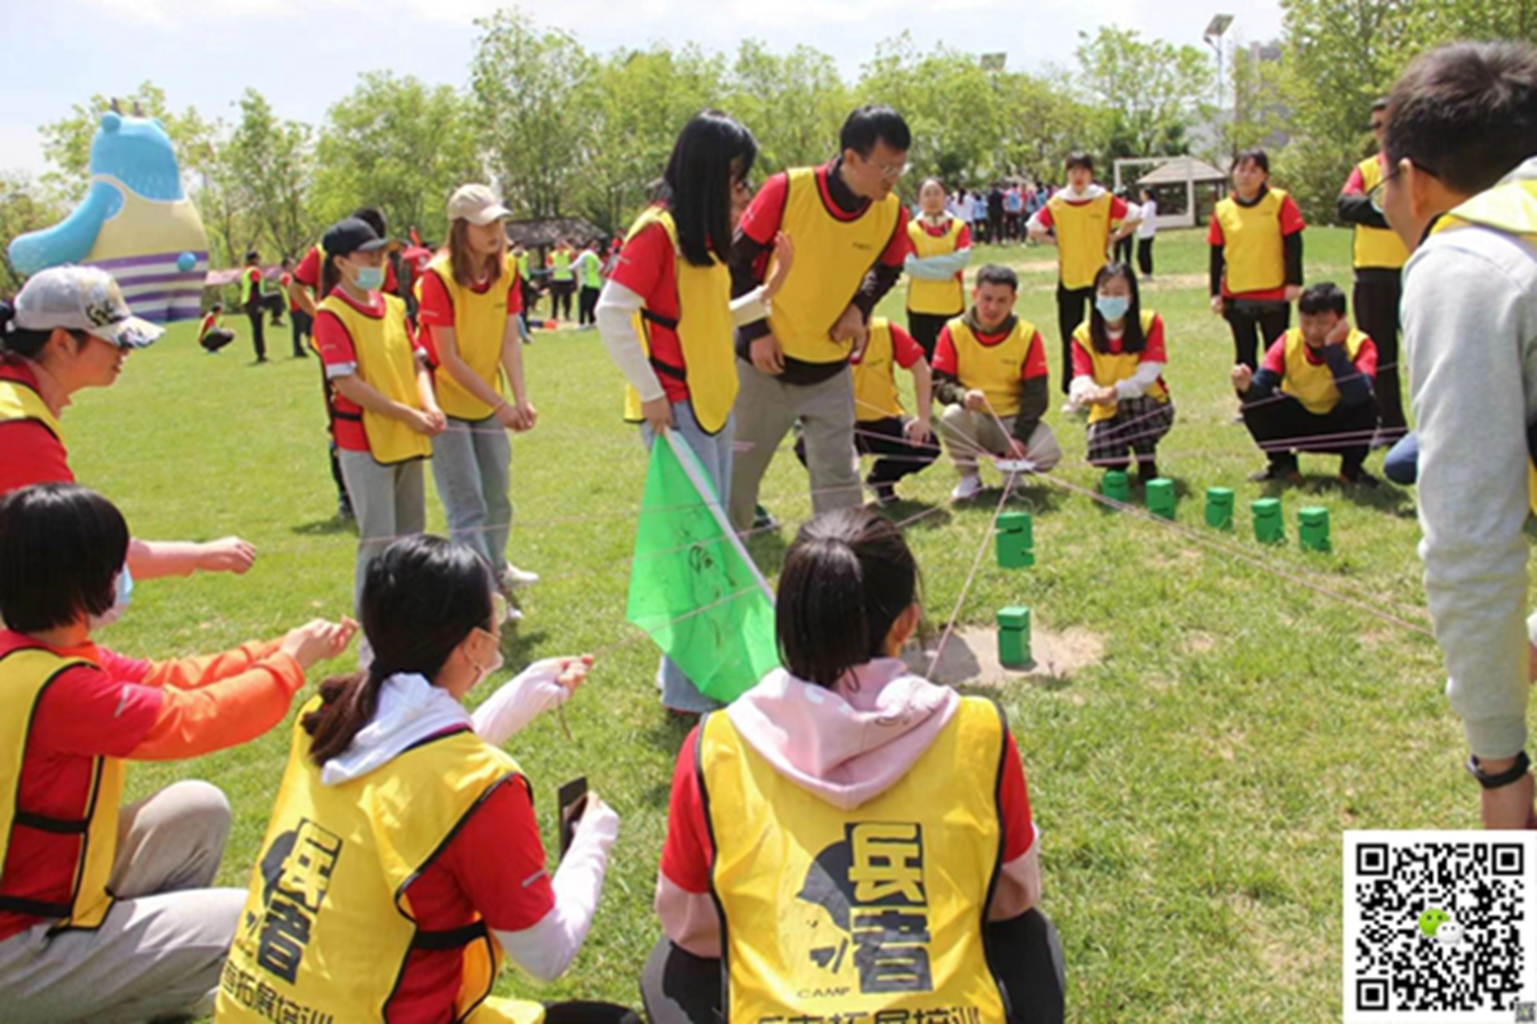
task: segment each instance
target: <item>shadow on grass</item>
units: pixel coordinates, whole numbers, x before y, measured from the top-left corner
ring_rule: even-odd
[[[644,731],[645,739],[653,748],[664,751],[675,757],[691,729],[701,721],[701,715],[673,713],[658,702],[654,711],[648,712],[648,723]],[[668,784],[661,785],[662,802],[659,806],[666,807]]]
[[[762,574],[766,577],[776,575],[782,566],[788,545],[783,535],[785,527],[779,529],[758,534],[745,538],[744,544]]]
[[[500,636],[500,650],[508,666],[516,674],[533,662],[530,653],[547,639],[547,635],[542,629],[530,631],[519,627],[519,623],[508,623],[503,626]]]
[[[339,516],[334,516],[327,519],[313,521],[292,526],[290,532],[297,535],[306,536],[320,536],[344,534],[356,535],[357,531],[355,519],[345,519]]]

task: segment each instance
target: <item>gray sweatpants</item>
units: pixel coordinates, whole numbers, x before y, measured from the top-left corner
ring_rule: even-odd
[[[732,526],[740,532],[751,527],[761,481],[781,441],[799,419],[802,425],[811,484],[813,515],[861,504],[862,500],[854,442],[855,412],[850,371],[847,367],[830,379],[813,385],[790,385],[757,370],[750,362],[737,359],[740,387],[734,409],[737,448],[733,461],[728,511]]]
[[[354,602],[355,614],[361,615],[361,596],[368,567],[397,538],[423,532],[425,528],[425,475],[422,459],[391,465],[380,465],[369,452],[341,450],[339,454],[341,469],[355,513],[359,536],[356,561]]]
[[[496,578],[500,578],[504,565],[513,509],[508,495],[511,448],[507,432],[494,415],[478,421],[449,418],[447,430],[433,438],[432,470],[437,489],[444,505],[450,538],[469,546],[483,557]]]
[[[996,417],[987,412],[969,412],[959,405],[946,406],[941,419],[940,432],[949,455],[960,473],[968,476],[976,473],[978,457],[983,451],[999,457],[1006,457],[1013,434],[1015,416]],[[1063,453],[1050,428],[1042,420],[1034,429],[1027,445],[1028,457],[1039,472],[1048,472],[1061,461]]]
[[[18,1024],[87,1021],[97,1024],[146,1021],[170,1015],[210,1013],[221,968],[237,928],[246,893],[241,889],[211,888],[230,828],[230,809],[221,791],[208,783],[184,780],[121,810],[115,863],[108,886],[118,897],[98,930],[65,931],[50,937],[51,923],[41,923],[0,943],[0,1018]]]

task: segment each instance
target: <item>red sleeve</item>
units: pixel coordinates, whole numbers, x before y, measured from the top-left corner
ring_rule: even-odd
[[[398,295],[399,289],[398,279],[396,275],[393,263],[387,259],[384,264],[385,278],[383,289],[386,292],[393,295]]]
[[[1375,381],[1377,372],[1378,358],[1377,348],[1373,340],[1366,338],[1359,349],[1354,364],[1359,373],[1371,380]]]
[[[1124,220],[1129,215],[1129,209],[1127,204],[1124,200],[1117,196],[1112,196],[1112,201],[1110,207],[1112,223],[1117,223]]]
[[[652,297],[663,274],[664,261],[676,258],[666,228],[659,224],[651,224],[625,242],[610,279],[639,296],[649,305],[653,305]]]
[[[1279,377],[1285,376],[1285,343],[1284,338],[1274,341],[1267,349],[1261,364],[1261,368],[1270,371]]]
[[[1162,317],[1154,314],[1140,361],[1167,363],[1167,357],[1165,335]]]
[[[1214,214],[1209,223],[1209,227],[1207,235],[1207,243],[1214,246],[1225,245],[1225,238],[1219,221]]]
[[[1294,234],[1303,230],[1306,226],[1302,213],[1290,195],[1283,198],[1279,213],[1282,236]]]
[[[518,776],[497,786],[462,823],[437,863],[451,873],[472,905],[490,928],[510,932],[522,931],[536,925],[556,906],[540,835],[526,781]]]
[[[68,465],[66,451],[57,438],[42,424],[34,420],[14,420],[0,423],[0,468],[0,496],[36,483],[73,483],[75,479]]]
[[[704,894],[710,891],[709,868],[713,852],[695,768],[700,729],[696,726],[686,738],[676,761],[672,784],[667,831],[661,859],[660,871],[672,882],[684,891],[695,894]]]
[[[909,369],[925,358],[924,350],[909,333],[893,322],[890,326],[894,355],[897,365],[904,369]]]
[[[1342,190],[1342,194],[1355,195],[1366,193],[1364,178],[1361,172],[1359,165],[1353,168],[1345,185]]]
[[[1049,205],[1043,205],[1039,210],[1036,216],[1039,224],[1045,228],[1050,228],[1054,226],[1054,220],[1051,209]]]
[[[1028,852],[1034,841],[1034,829],[1026,782],[1021,759],[1013,735],[1006,732],[999,796],[1000,811],[1005,840],[1003,862],[1012,861]]]
[[[973,241],[971,230],[969,225],[962,224],[961,228],[957,235],[956,248],[958,250],[972,247]]]
[[[906,227],[906,222],[902,217],[898,217],[892,236],[885,250],[880,258],[879,262],[887,266],[900,268],[904,266],[906,257],[913,249],[910,235]]]
[[[946,325],[941,330],[936,343],[935,355],[932,366],[935,371],[945,372],[953,377],[958,377],[958,358],[956,353],[953,339]]]
[[[511,269],[511,279],[507,299],[507,309],[509,318],[523,313],[522,294],[522,286],[521,277],[515,261],[509,261]],[[426,276],[437,276],[433,273]]]
[[[312,245],[293,272],[293,277],[302,284],[312,289],[318,289],[320,272],[318,249]]]
[[[1079,340],[1075,336],[1071,344],[1072,368],[1074,377],[1093,377],[1095,372],[1092,359]]]
[[[1029,350],[1021,374],[1021,379],[1028,380],[1049,375],[1049,370],[1045,348],[1040,333],[1036,332],[1031,341]]]
[[[327,310],[320,310],[315,318],[313,329],[315,343],[324,364],[329,367],[349,364],[356,365],[357,359],[353,341],[345,326],[337,316]]]
[[[419,322],[423,324],[453,328],[455,323],[453,306],[440,276],[435,272],[428,272],[422,276],[419,310]]]
[[[41,749],[80,756],[126,758],[140,744],[158,718],[164,698],[162,690],[115,678],[109,671],[93,666],[83,666],[66,670],[44,691],[35,708],[31,736]]]
[[[772,176],[766,181],[750,202],[740,221],[739,230],[747,237],[763,246],[772,246],[773,240],[781,225],[788,194],[788,175],[783,172]]]
[[[153,686],[158,686],[162,684],[148,680],[154,664],[147,659],[137,659],[124,656],[105,648],[97,647],[95,661],[102,669],[117,680]]]

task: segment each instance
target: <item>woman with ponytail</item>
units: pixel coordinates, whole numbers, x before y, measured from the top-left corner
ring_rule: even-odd
[[[501,596],[485,560],[467,546],[429,535],[398,540],[367,568],[361,607],[362,627],[374,651],[368,671],[327,680],[296,721],[289,758],[218,1000],[216,1018],[220,1023],[267,1021],[258,1000],[263,989],[321,1021],[611,1022],[633,1019],[623,1007],[589,1003],[538,1004],[490,998],[504,955],[538,980],[562,975],[585,940],[599,897],[619,818],[592,793],[553,880],[548,876],[528,780],[502,746],[538,714],[565,701],[586,676],[591,657],[550,659],[536,663],[493,694],[471,714],[462,703],[469,691],[500,668]]]
[[[1000,710],[984,697],[964,697],[909,672],[898,656],[919,624],[918,567],[898,528],[862,508],[825,513],[803,527],[786,554],[776,602],[776,627],[783,666],[721,712],[712,713],[687,737],[677,761],[655,902],[665,935],[646,966],[641,992],[652,1024],[738,1020],[942,1015],[960,1020],[1061,1022],[1063,1001],[1060,945],[1049,922],[1034,908],[1042,892],[1037,844],[1020,756]]]

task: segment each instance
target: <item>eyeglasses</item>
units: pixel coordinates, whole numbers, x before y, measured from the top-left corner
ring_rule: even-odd
[[[905,162],[900,164],[887,164],[875,165],[880,173],[882,180],[890,182],[895,182],[905,175],[908,169],[908,165]]]
[[[1382,202],[1387,184],[1399,176],[1400,170],[1396,169],[1391,173],[1385,176],[1371,189],[1367,193],[1367,197],[1372,208],[1379,214],[1384,213]]]
[[[1370,130],[1374,132],[1382,130],[1385,128],[1385,121],[1371,121],[1369,125]]]

